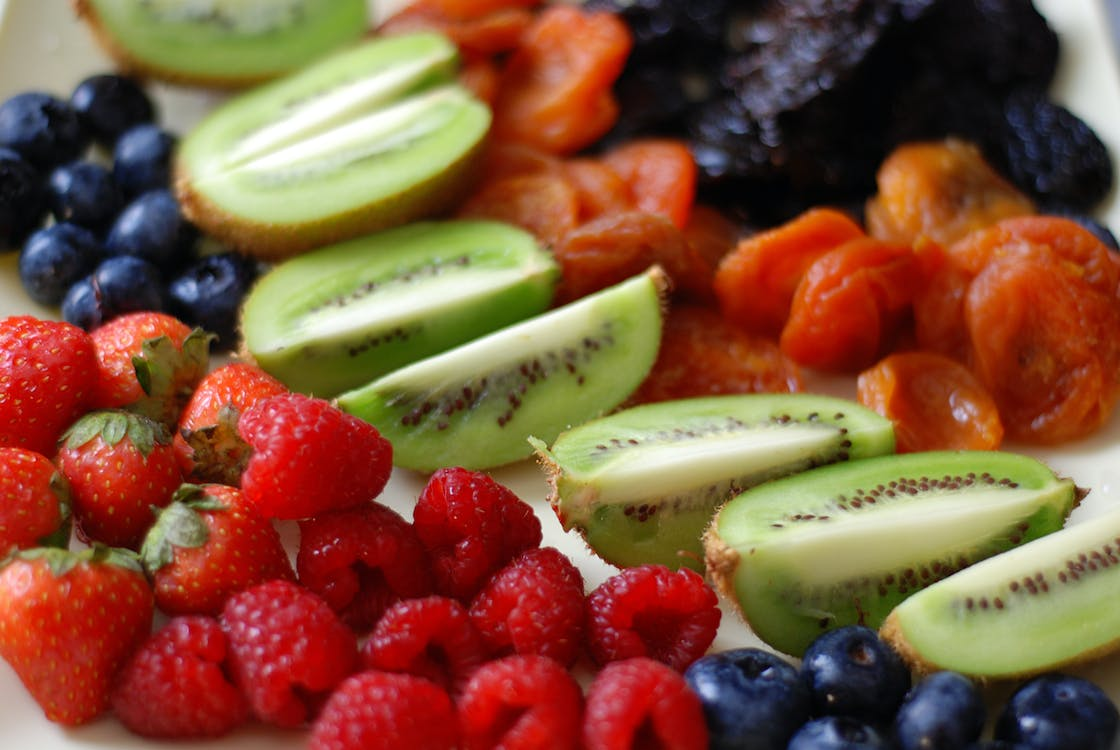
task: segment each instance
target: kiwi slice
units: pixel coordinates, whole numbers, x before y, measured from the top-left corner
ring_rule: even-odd
[[[209,114],[180,144],[175,166],[175,186],[185,214],[211,236],[262,258],[276,259],[439,213],[458,199],[469,183],[471,169],[491,121],[490,109],[455,79],[458,68],[458,49],[443,35],[426,32],[376,38],[324,58],[299,72],[235,97]]]
[[[652,366],[660,344],[667,279],[663,271],[656,267],[624,282],[395,371],[362,388],[341,394],[336,401],[342,409],[374,424],[393,444],[395,465],[427,472],[447,465],[483,470],[520,460],[531,454],[530,435],[550,441],[566,428],[598,416],[618,406],[637,388]]]
[[[702,536],[718,506],[733,496],[764,481],[830,463],[892,452],[895,446],[892,422],[853,402],[834,397],[801,393],[735,395],[688,399],[637,406],[585,423],[561,434],[550,448],[536,438],[533,442],[551,486],[550,500],[565,529],[578,529],[594,552],[611,564],[626,566],[650,563],[704,570]]]
[[[298,69],[330,51],[358,41],[367,31],[370,23],[366,0],[73,0],[76,13],[88,23],[98,41],[121,69],[140,75],[181,83],[215,87],[238,87],[267,80]]]
[[[252,289],[242,308],[241,325],[245,350],[256,363],[293,389],[327,398],[363,385],[391,371],[548,309],[559,273],[555,259],[527,231],[496,221],[451,220],[417,222],[312,251],[274,266]]]
[[[783,652],[797,656],[824,630],[855,623],[878,629],[890,610],[916,591],[974,563],[1059,529],[1081,498],[1076,486],[1033,458],[1006,452],[976,451],[947,451],[880,456],[818,468],[752,488],[729,501],[719,510],[704,540],[708,571],[721,592],[738,606],[745,620],[762,640]]]
[[[950,668],[981,679],[1022,678],[1093,659],[1115,650],[1120,643],[1120,609],[1116,605],[1116,592],[1120,586],[1120,510],[1114,509],[1067,527],[1048,536],[973,565],[917,593],[899,605],[888,616],[880,632],[919,673]]]

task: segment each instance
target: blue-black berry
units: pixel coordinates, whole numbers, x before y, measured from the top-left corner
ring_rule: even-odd
[[[101,232],[112,222],[122,207],[123,201],[120,191],[107,168],[93,161],[79,160],[55,168],[49,175],[47,195],[51,212],[57,221],[72,222]]]
[[[136,198],[123,209],[112,224],[105,241],[106,250],[111,255],[128,255],[143,259],[157,266],[166,273],[180,267],[191,258],[198,231],[183,217],[178,202],[168,189],[148,191]]]
[[[802,726],[789,742],[788,750],[892,750],[888,740],[872,727],[853,718],[836,716],[826,716],[811,720]]]
[[[18,267],[21,283],[30,298],[44,305],[59,305],[70,286],[93,271],[103,258],[104,253],[100,242],[93,232],[84,227],[67,222],[60,222],[38,230],[30,236],[20,253]]]
[[[986,719],[986,711],[982,695],[974,683],[966,677],[956,672],[946,671],[931,674],[916,684],[898,710],[894,723],[895,742],[900,750],[956,750],[980,739]]]
[[[69,103],[96,141],[105,147],[112,147],[122,133],[137,125],[155,120],[156,109],[151,99],[138,81],[125,76],[107,73],[89,76],[79,83],[70,96]]]
[[[234,348],[237,338],[238,313],[241,303],[258,275],[258,267],[255,261],[233,252],[223,252],[204,256],[189,265],[168,283],[168,295],[171,312],[192,326],[197,326],[217,335],[215,346],[220,349]]]
[[[40,176],[35,168],[14,150],[0,147],[0,251],[19,247],[30,233],[43,222],[46,211],[45,194]]]
[[[162,311],[166,306],[162,279],[159,270],[150,263],[134,256],[115,256],[102,261],[93,273],[72,285],[62,301],[61,310],[63,319],[86,330],[90,330],[123,313],[143,310]]]
[[[910,671],[895,651],[879,637],[875,631],[864,626],[852,625],[830,630],[817,637],[803,655],[801,674],[811,696],[814,715],[845,715],[872,724],[889,723],[911,686]]]
[[[1060,674],[1049,674],[1034,678],[1021,685],[1009,699],[998,717],[995,729],[995,737],[1032,750],[1066,750],[1074,747],[1080,750],[1111,750],[1116,739],[1120,720],[1116,706],[1099,686],[1082,678]]]
[[[123,193],[130,198],[151,190],[169,188],[173,156],[178,140],[172,133],[154,124],[141,124],[125,132],[117,141],[113,151],[113,175]]]
[[[80,121],[77,114],[68,103],[50,94],[36,91],[30,91],[15,95],[0,104],[0,145],[13,149],[39,169],[44,170],[77,159],[84,153],[90,142],[89,134]]]

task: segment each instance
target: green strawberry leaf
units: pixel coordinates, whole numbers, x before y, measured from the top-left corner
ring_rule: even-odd
[[[140,557],[143,567],[152,574],[173,562],[175,547],[196,548],[205,544],[209,538],[209,529],[197,510],[186,503],[179,501],[173,501],[159,512],[158,519],[147,535],[140,549]]]

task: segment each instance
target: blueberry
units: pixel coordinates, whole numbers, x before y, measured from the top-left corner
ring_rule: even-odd
[[[106,147],[111,147],[124,132],[137,125],[154,121],[155,106],[144,89],[135,79],[115,74],[97,74],[82,80],[71,94],[69,103],[96,141]]]
[[[743,648],[707,655],[694,662],[685,672],[685,680],[700,699],[709,729],[711,750],[784,750],[793,734],[809,719],[809,694],[796,668],[782,658],[764,650],[753,648]]]
[[[115,256],[102,261],[91,275],[80,280],[70,287],[63,300],[61,309],[64,320],[85,329],[90,330],[123,313],[146,310],[162,311],[166,308],[161,277],[158,269],[147,261],[131,256]]]
[[[128,130],[117,140],[113,153],[113,175],[124,195],[132,197],[150,190],[169,187],[172,158],[178,140],[173,134],[154,124],[142,124]]]
[[[20,254],[18,264],[20,279],[25,290],[33,300],[46,305],[59,305],[70,286],[93,271],[103,257],[103,249],[97,237],[88,228],[62,221],[39,230],[29,237]]]
[[[810,645],[803,656],[801,674],[811,696],[813,714],[817,716],[830,715],[846,715],[874,725],[889,722],[911,686],[910,671],[895,651],[868,627],[854,625],[835,628],[820,635]]]
[[[979,739],[986,719],[986,710],[980,690],[967,677],[952,671],[935,672],[920,681],[910,692],[896,714],[894,724],[895,739],[900,750],[958,750]]]
[[[800,728],[789,742],[788,750],[887,750],[892,746],[872,727],[852,718],[836,716],[826,716],[808,721]]]
[[[1034,750],[1061,750],[1072,748],[1083,750],[1109,750],[1116,739],[1120,719],[1116,706],[1099,686],[1083,678],[1060,674],[1048,674],[1031,679],[1018,688],[1007,701],[996,722],[995,737]]]
[[[45,194],[38,171],[11,148],[0,148],[0,250],[18,247],[34,229],[42,223],[46,210]]]
[[[45,170],[80,157],[89,144],[89,134],[80,121],[77,114],[69,104],[49,94],[40,92],[26,92],[16,95],[0,104],[0,145],[12,148],[39,169]]]
[[[171,311],[182,320],[217,335],[216,347],[229,350],[236,343],[238,312],[242,301],[258,274],[257,263],[235,252],[223,252],[201,257],[168,283],[168,295]]]
[[[119,214],[109,230],[105,243],[107,252],[111,255],[128,255],[140,258],[152,263],[165,272],[178,268],[189,258],[194,242],[197,238],[197,230],[183,217],[178,203],[168,189],[148,191],[134,199]]]
[[[108,169],[94,161],[80,160],[57,167],[50,174],[46,191],[51,212],[58,221],[67,221],[101,231],[109,225],[122,208],[123,200],[120,192]]]

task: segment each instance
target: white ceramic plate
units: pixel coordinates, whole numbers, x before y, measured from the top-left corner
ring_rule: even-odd
[[[41,89],[65,96],[86,75],[107,70],[110,64],[73,16],[66,0],[0,0],[0,100],[27,89]],[[1063,51],[1058,87],[1062,100],[1097,129],[1116,157],[1120,159],[1120,79],[1099,0],[1035,0],[1062,37]],[[0,735],[5,749],[70,750],[95,747],[138,748],[154,745],[129,735],[110,717],[72,731],[47,722],[6,664],[0,662]],[[1120,502],[1120,418],[1119,414],[1104,431],[1088,440],[1047,452],[1031,451],[1092,492],[1073,517],[1078,521]],[[528,462],[497,473],[497,477],[537,509],[544,527],[545,543],[559,548],[579,563],[590,590],[614,571],[589,555],[579,538],[564,532],[544,500],[544,484],[535,466]],[[177,749],[285,750],[305,747],[306,734],[250,727],[220,741],[176,744]],[[215,102],[213,95],[160,87],[155,92],[164,124],[183,133]],[[0,316],[23,312],[57,318],[57,311],[38,306],[26,297],[17,279],[15,252],[0,256]],[[397,470],[382,499],[407,516],[425,478]],[[1079,671],[1105,686],[1120,702],[1120,661],[1120,656],[1098,662]],[[760,644],[727,610],[714,648]],[[1113,196],[1101,215],[1114,229],[1120,229],[1120,202]],[[826,387],[835,394],[852,395],[853,383],[831,381]]]

